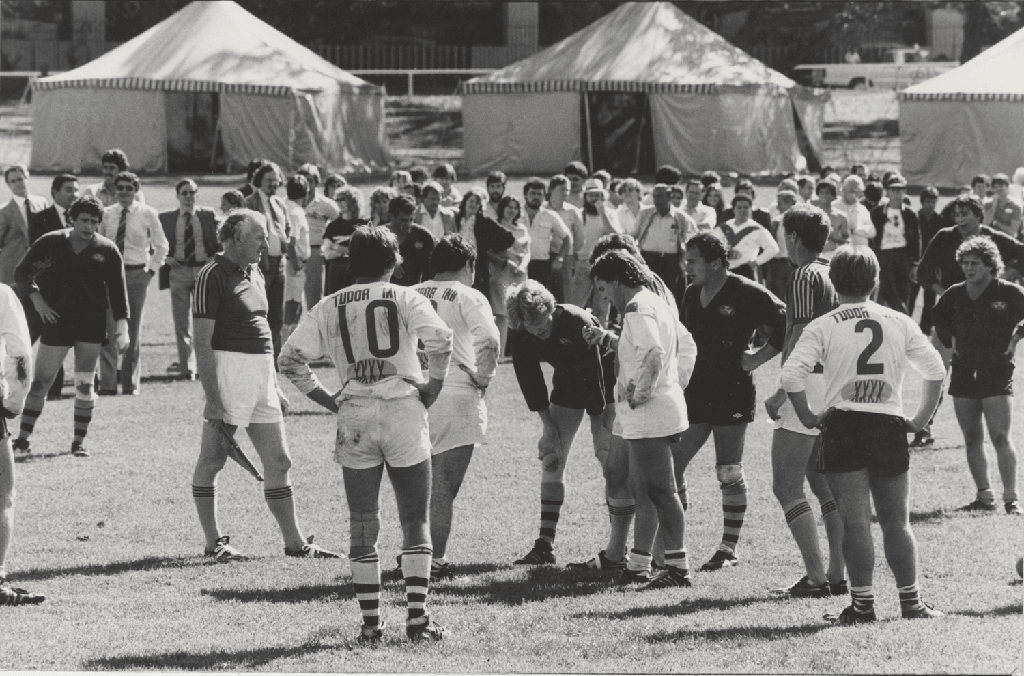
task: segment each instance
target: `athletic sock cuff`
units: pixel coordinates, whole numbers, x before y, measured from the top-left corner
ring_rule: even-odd
[[[193,497],[204,498],[211,498],[216,497],[217,491],[217,486],[202,486],[192,485],[192,493]]]
[[[293,496],[293,489],[291,485],[270,489],[269,488],[264,490],[264,495],[266,500],[278,500],[292,498]]]

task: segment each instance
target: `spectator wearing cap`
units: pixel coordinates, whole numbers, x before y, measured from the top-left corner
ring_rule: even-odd
[[[333,198],[317,192],[316,188],[321,182],[321,173],[315,165],[308,163],[299,167],[297,175],[305,178],[308,184],[308,194],[304,203],[304,214],[308,227],[309,246],[310,252],[305,263],[304,272],[305,285],[304,294],[307,309],[311,308],[321,299],[324,289],[324,259],[321,253],[324,233],[328,224],[340,217],[340,208]]]
[[[880,303],[909,315],[909,302],[911,277],[916,274],[916,268],[920,258],[920,239],[917,215],[904,204],[906,181],[901,175],[893,173],[884,185],[888,198],[871,211],[871,219],[877,233],[870,243],[878,258],[880,269],[878,299]]]
[[[995,229],[1019,240],[1024,241],[1024,235],[1022,235],[1022,207],[1020,203],[1009,195],[1010,180],[1006,174],[1000,173],[994,175],[991,180],[992,197],[984,202],[984,215],[983,224]]]
[[[101,160],[103,182],[87,187],[81,195],[83,197],[92,197],[96,199],[105,207],[109,207],[119,202],[116,187],[116,178],[120,173],[128,171],[130,167],[128,159],[124,151],[118,148],[114,148],[102,153]],[[135,200],[141,204],[147,204],[141,188],[135,195]]]
[[[637,243],[645,262],[659,276],[669,289],[681,299],[680,291],[686,240],[697,232],[696,224],[690,217],[678,210],[672,209],[670,199],[670,185],[659,183],[651,191],[653,206],[642,208],[637,217],[636,232]]]
[[[432,174],[432,178],[440,184],[442,188],[441,200],[440,203],[442,207],[453,209],[457,208],[461,205],[462,196],[460,192],[453,184],[457,179],[457,175],[453,165],[449,163],[445,163],[435,168]]]
[[[455,232],[454,210],[441,206],[443,190],[441,184],[435,181],[428,181],[421,187],[421,204],[417,207],[414,217],[414,222],[430,232],[436,241],[440,241],[446,234]]]
[[[583,188],[584,200],[582,215],[581,242],[576,242],[571,281],[566,293],[568,303],[582,307],[593,306],[600,320],[606,316],[607,309],[593,293],[593,285],[590,275],[590,258],[596,244],[600,238],[608,234],[622,233],[616,213],[612,212],[607,202],[608,194],[599,180],[591,179],[586,182]]]
[[[534,177],[527,180],[524,186],[524,210],[525,222],[530,238],[530,258],[527,270],[529,278],[538,281],[550,290],[552,286],[552,274],[560,274],[566,257],[573,249],[573,236],[561,217],[544,203],[546,196],[545,185],[540,178]]]

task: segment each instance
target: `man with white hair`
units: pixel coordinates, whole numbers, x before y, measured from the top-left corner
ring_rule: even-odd
[[[857,174],[851,174],[842,182],[840,199],[832,203],[832,208],[845,215],[847,220],[852,244],[864,247],[876,234],[874,226],[871,220],[870,213],[861,201],[863,197],[865,186],[863,181]]]
[[[268,234],[265,216],[249,209],[240,209],[229,215],[220,228],[219,237],[223,249],[198,274],[194,304],[195,350],[198,372],[206,397],[201,447],[193,478],[193,497],[206,542],[205,555],[217,561],[231,561],[246,558],[230,545],[230,537],[221,533],[217,512],[217,478],[226,463],[236,430],[244,426],[261,460],[265,476],[264,496],[285,540],[285,556],[309,558],[339,558],[338,554],[322,549],[303,537],[298,524],[289,473],[292,463],[284,433],[282,403],[288,405],[277,383],[265,279],[258,264],[268,245]]]

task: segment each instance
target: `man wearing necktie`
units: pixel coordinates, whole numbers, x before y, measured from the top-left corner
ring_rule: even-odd
[[[268,163],[258,169],[254,175],[253,182],[257,189],[246,201],[246,207],[266,216],[268,229],[268,246],[261,258],[260,269],[264,273],[268,303],[267,319],[271,329],[275,361],[281,349],[281,331],[283,324],[284,294],[284,264],[291,233],[291,224],[285,204],[275,193],[282,183],[282,173],[277,164]]]
[[[166,262],[170,288],[173,319],[179,359],[177,374],[182,380],[195,380],[196,364],[193,347],[192,298],[198,273],[220,248],[217,239],[217,221],[213,209],[196,206],[198,186],[192,179],[184,179],[177,184],[176,189],[179,208],[161,213],[159,219],[170,249]]]
[[[45,198],[29,195],[27,181],[29,174],[27,168],[21,164],[14,164],[4,170],[4,180],[13,194],[11,201],[0,209],[0,283],[14,285],[14,271],[18,263],[31,244],[29,228],[29,220],[37,212],[43,211],[46,207]]]
[[[141,380],[140,335],[144,307],[150,281],[164,261],[168,251],[168,243],[156,209],[138,202],[135,198],[140,186],[138,177],[132,172],[120,172],[115,179],[117,203],[105,208],[101,233],[115,243],[123,258],[129,306],[128,324],[130,345],[124,354],[120,378],[122,395],[138,395]],[[100,394],[116,395],[118,382],[117,351],[113,338],[116,330],[113,314],[108,310],[108,344],[102,347],[100,363]]]

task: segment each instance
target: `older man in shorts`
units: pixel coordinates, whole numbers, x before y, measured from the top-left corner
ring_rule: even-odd
[[[279,360],[280,369],[299,390],[324,407],[339,414],[335,458],[342,466],[350,517],[352,579],[363,619],[358,641],[376,643],[383,639],[384,624],[380,619],[381,573],[377,544],[379,529],[379,492],[385,464],[394,489],[403,533],[402,569],[407,597],[406,637],[414,641],[437,641],[443,638],[443,628],[431,622],[426,606],[433,554],[428,516],[432,478],[431,445],[427,409],[436,401],[444,383],[452,353],[452,333],[425,297],[413,289],[388,282],[401,259],[397,237],[385,227],[359,227],[350,240],[350,267],[356,283],[323,299],[304,317],[283,348]],[[336,396],[326,392],[307,364],[326,354],[335,362],[343,387]],[[426,354],[428,378],[424,378],[417,352],[418,341]]]
[[[289,472],[292,462],[285,439],[282,406],[284,399],[277,385],[265,282],[258,264],[267,246],[266,217],[254,211],[243,209],[233,212],[222,225],[218,236],[223,248],[197,275],[194,305],[195,349],[198,371],[206,396],[201,450],[194,472],[192,491],[206,543],[205,555],[221,562],[244,558],[221,531],[217,515],[217,478],[226,463],[232,438],[239,427],[245,428],[262,462],[265,476],[264,496],[284,536],[286,556],[313,558],[339,558],[337,554],[322,549],[303,537],[299,527]]]

